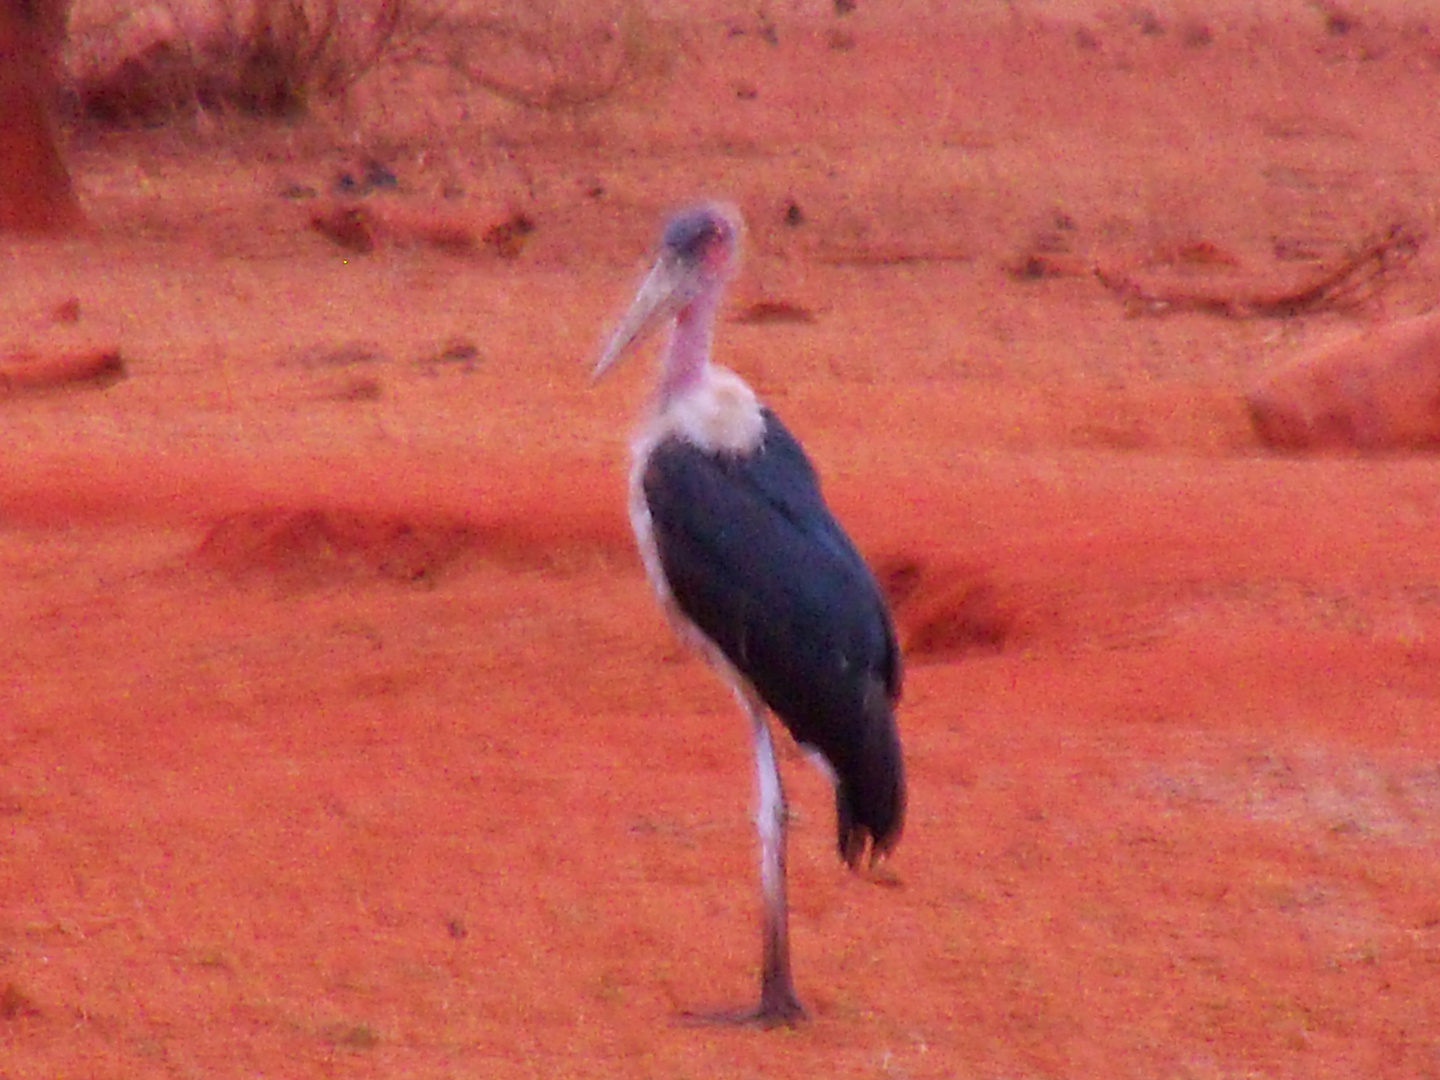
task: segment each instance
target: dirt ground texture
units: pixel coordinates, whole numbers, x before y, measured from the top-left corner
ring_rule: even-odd
[[[66,149],[95,234],[63,242],[0,241],[0,344],[7,353],[119,348],[127,376],[108,385],[0,394],[0,641],[0,1077],[178,1076],[1404,1078],[1440,1077],[1440,463],[1427,456],[1272,455],[1253,437],[1240,395],[1262,371],[1369,322],[1429,311],[1440,271],[1434,242],[1378,284],[1362,308],[1274,319],[1128,309],[1090,270],[1236,294],[1286,287],[1397,221],[1434,233],[1440,171],[1440,11],[1417,5],[1319,6],[878,5],[839,18],[827,4],[691,16],[669,76],[580,112],[533,114],[438,81],[358,87],[348,113],[284,125],[221,119],[122,133],[70,132]],[[718,332],[718,352],[784,416],[820,466],[833,506],[892,593],[909,665],[900,716],[911,788],[906,834],[880,882],[848,874],[836,859],[827,783],[787,744],[793,946],[809,1024],[777,1032],[684,1027],[676,1013],[752,995],[760,958],[752,779],[746,722],[713,673],[676,643],[648,593],[623,514],[628,432],[648,391],[645,361],[592,388],[587,366],[642,270],[664,212],[701,194],[732,199],[748,216],[747,257]],[[398,182],[353,199],[383,227],[370,253],[339,247],[309,223],[365,154],[381,159]],[[475,234],[518,212],[536,225],[517,254],[424,239]]]

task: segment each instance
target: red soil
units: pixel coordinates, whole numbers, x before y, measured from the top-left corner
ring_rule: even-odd
[[[1416,10],[1345,27],[1308,6],[1267,22],[1220,9],[1150,22],[1107,9],[960,24],[889,21],[862,5],[848,20],[779,25],[779,45],[707,24],[659,107],[628,98],[565,124],[501,117],[531,180],[523,208],[537,228],[516,258],[380,242],[370,255],[334,247],[277,191],[298,179],[325,187],[339,151],[268,130],[197,148],[172,132],[72,148],[77,179],[99,236],[57,245],[10,241],[0,316],[12,352],[120,346],[125,380],[0,400],[8,445],[0,501],[0,1076],[971,1077],[1419,1077],[1440,1075],[1440,466],[1427,457],[1293,459],[1263,453],[1249,429],[1241,394],[1263,369],[1355,324],[1340,314],[1248,321],[1195,313],[1133,317],[1083,270],[1098,260],[1144,268],[1179,250],[1226,255],[1169,269],[1241,288],[1286,277],[1300,247],[1327,258],[1392,214],[1435,224],[1440,49]],[[644,364],[592,390],[585,367],[668,207],[700,193],[733,197],[751,220],[750,254],[730,310],[803,311],[813,318],[729,320],[719,348],[807,441],[842,519],[892,588],[910,665],[900,716],[912,785],[909,827],[882,883],[847,875],[835,859],[826,784],[795,754],[784,765],[795,815],[790,871],[797,981],[814,1019],[793,1033],[693,1029],[677,1013],[752,993],[760,942],[745,722],[711,672],[676,645],[648,594],[623,521],[625,430],[644,396]],[[1390,314],[1422,311],[1440,270],[1428,247],[1384,293]],[[395,163],[412,215],[448,141]],[[478,236],[509,182],[478,157],[471,174]],[[75,296],[78,321],[49,316]]]

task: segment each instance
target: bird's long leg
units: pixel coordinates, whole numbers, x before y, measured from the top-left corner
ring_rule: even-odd
[[[764,911],[761,993],[758,1006],[707,1014],[688,1014],[693,1022],[755,1024],[766,1026],[793,1025],[807,1015],[794,989],[790,963],[785,856],[787,813],[778,765],[763,705],[748,693],[737,694],[751,719],[758,785],[757,828],[761,846],[761,876]]]
[[[761,998],[755,1019],[763,1023],[792,1023],[804,1016],[804,1010],[797,997],[792,980],[789,948],[786,855],[787,810],[772,738],[762,706],[753,699],[745,702],[752,724],[759,795],[756,822],[761,844],[761,874],[764,905],[764,925]]]

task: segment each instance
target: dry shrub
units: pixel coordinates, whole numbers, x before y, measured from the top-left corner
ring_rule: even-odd
[[[219,0],[189,6],[154,4],[102,19],[80,7],[72,24],[71,59],[75,105],[84,118],[111,124],[156,124],[197,108],[268,118],[298,117],[317,100],[339,97],[404,43],[407,34],[421,32],[406,0],[372,0],[344,5],[338,0]]]
[[[413,59],[452,70],[467,82],[515,105],[543,111],[577,110],[602,102],[623,90],[669,75],[684,48],[679,28],[650,15],[639,0],[604,0],[598,3],[579,0],[529,0],[525,3],[506,5],[502,13],[448,17],[433,24],[434,31],[415,43]]]
[[[676,31],[648,15],[638,0],[594,4],[568,0],[529,0],[494,14],[456,13],[454,0],[175,0],[142,6],[119,14],[94,2],[80,5],[72,24],[69,60],[73,106],[82,117],[105,124],[160,124],[198,108],[264,118],[291,118],[303,114],[317,102],[343,98],[354,85],[382,65],[439,67],[511,103],[542,110],[577,109],[603,100],[622,89],[668,73],[680,48]]]
[[[392,43],[404,9],[403,0],[375,0],[357,13],[353,5],[343,17],[338,0],[256,0],[247,21],[238,21],[233,8],[226,8],[227,22],[215,53],[218,69],[229,73],[222,81],[223,102],[257,115],[280,116],[302,112],[311,96],[336,97],[375,67]]]

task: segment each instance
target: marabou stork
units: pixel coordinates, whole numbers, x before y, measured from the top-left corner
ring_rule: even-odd
[[[658,258],[596,364],[596,379],[656,327],[669,326],[656,393],[634,443],[628,510],[648,579],[681,637],[697,647],[734,691],[751,722],[759,788],[757,819],[764,904],[763,964],[759,1005],[699,1019],[765,1025],[792,1024],[805,1015],[794,988],[790,967],[785,872],[786,808],[765,709],[773,711],[835,784],[839,854],[853,870],[867,854],[872,864],[900,839],[905,802],[902,752],[892,711],[901,691],[901,661],[888,608],[874,577],[823,501],[815,470],[797,440],[736,374],[709,362],[713,328],[725,284],[736,264],[742,221],[734,208],[707,202],[676,214],[664,228]]]

